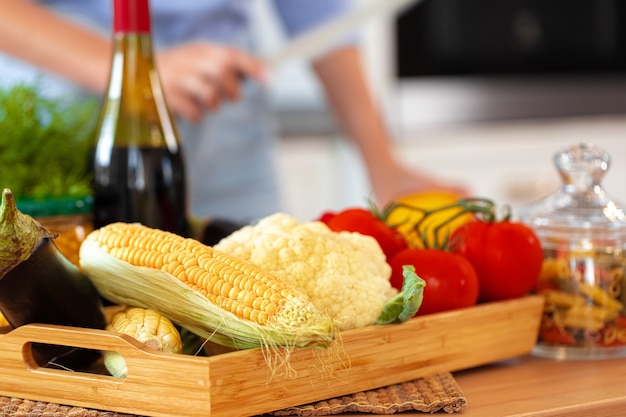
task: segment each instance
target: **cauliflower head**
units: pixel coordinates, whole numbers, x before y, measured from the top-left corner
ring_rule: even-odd
[[[341,331],[373,325],[385,305],[397,292],[390,284],[391,269],[381,248],[374,238],[353,232],[334,232],[321,222],[315,221],[299,223],[295,218],[283,213],[276,213],[260,220],[257,224],[246,226],[221,240],[214,248],[251,262],[282,278],[290,281],[301,291],[308,295],[316,307],[332,317]]]

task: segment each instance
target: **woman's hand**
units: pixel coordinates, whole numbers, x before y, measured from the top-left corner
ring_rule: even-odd
[[[460,195],[467,195],[467,188],[463,185],[445,181],[423,171],[412,169],[402,164],[395,154],[393,147],[393,141],[367,81],[359,51],[356,47],[347,46],[333,51],[317,59],[314,63],[314,67],[327,93],[328,100],[338,116],[339,121],[345,130],[346,136],[352,139],[359,150],[370,180],[376,202],[382,206],[395,198],[417,192],[436,189],[447,190]]]
[[[204,112],[217,109],[223,100],[235,101],[240,97],[240,84],[244,78],[248,77],[265,82],[267,70],[263,62],[249,54],[233,48],[207,43],[194,43],[181,45],[159,52],[155,57],[162,86],[170,108],[173,113],[193,122],[198,121]]]
[[[396,198],[425,191],[444,190],[463,197],[467,196],[471,192],[466,184],[447,181],[423,171],[410,168],[393,159],[388,161],[380,161],[377,167],[370,172],[375,200],[382,207]]]

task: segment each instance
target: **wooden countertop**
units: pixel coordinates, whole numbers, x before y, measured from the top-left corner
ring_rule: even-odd
[[[455,376],[468,401],[468,406],[461,415],[486,417],[524,416],[595,417],[624,415],[626,407],[626,359],[597,360],[589,361],[562,361],[529,356],[468,371],[456,373]]]
[[[626,415],[626,359],[614,359],[579,361],[561,361],[530,356],[519,358],[464,371],[453,373],[469,403],[463,412],[449,415],[463,417],[592,417],[617,417]],[[423,416],[423,413],[409,413],[402,413],[403,416]],[[366,414],[344,414],[344,416],[363,416]]]

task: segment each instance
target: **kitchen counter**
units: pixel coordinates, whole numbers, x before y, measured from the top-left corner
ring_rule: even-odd
[[[626,359],[590,361],[559,361],[528,356],[512,361],[456,374],[456,378],[468,401],[468,406],[462,416],[500,417],[511,416],[539,416],[580,417],[623,416],[626,405]]]
[[[454,373],[455,378],[459,384],[468,402],[465,411],[450,416],[467,417],[550,417],[618,417],[626,414],[626,359],[612,359],[588,361],[561,361],[531,356],[524,357]],[[401,415],[423,416],[425,414],[408,412]],[[363,416],[366,414],[344,414],[344,416]]]

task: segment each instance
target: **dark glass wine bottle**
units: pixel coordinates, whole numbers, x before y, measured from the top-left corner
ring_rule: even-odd
[[[175,121],[168,108],[154,63],[149,4],[148,0],[114,0],[113,38],[114,46],[108,89],[103,101],[93,157],[94,193],[94,224],[96,228],[117,221],[142,223],[147,226],[184,235],[188,234],[185,170],[181,145]]]

